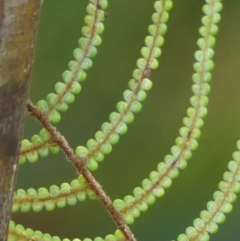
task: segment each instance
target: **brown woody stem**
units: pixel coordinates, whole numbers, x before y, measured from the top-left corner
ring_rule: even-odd
[[[85,162],[81,161],[76,155],[62,134],[53,126],[51,124],[46,117],[46,115],[39,110],[36,106],[35,107],[29,99],[27,105],[28,110],[46,129],[51,135],[54,142],[59,145],[65,154],[68,160],[72,162],[76,168],[78,172],[82,174],[88,183],[89,187],[95,192],[105,207],[108,211],[115,222],[117,226],[123,233],[127,241],[136,241],[135,237],[123,219],[121,214],[115,209],[111,200],[106,194],[99,183],[96,180],[92,174],[88,170],[85,165]]]

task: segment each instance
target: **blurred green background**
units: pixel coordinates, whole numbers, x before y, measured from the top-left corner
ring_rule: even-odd
[[[240,17],[240,1],[226,0],[224,4],[214,59],[215,65],[210,96],[209,113],[205,120],[199,147],[189,162],[188,168],[182,171],[166,194],[136,220],[131,227],[139,241],[173,240],[186,229],[205,207],[207,202],[212,199],[212,194],[216,189],[233,151],[237,150],[235,144],[240,137],[240,84],[239,80],[240,72]],[[168,31],[160,63],[160,68],[152,73],[153,87],[143,105],[143,109],[136,117],[127,134],[121,137],[120,142],[100,166],[94,175],[112,199],[121,198],[132,193],[133,188],[139,185],[169,152],[177,135],[187,108],[190,106],[192,66],[194,62],[193,54],[197,49],[196,45],[204,1],[181,0],[174,2],[174,7],[171,12]],[[108,120],[108,115],[115,110],[116,103],[120,100],[135,67],[144,38],[148,34],[147,28],[151,21],[154,0],[110,0],[108,10],[109,15],[105,21],[105,31],[102,37],[103,43],[98,49],[98,54],[94,61],[93,68],[88,73],[87,81],[82,84],[82,91],[67,113],[62,114],[62,120],[57,126],[74,148],[78,145],[84,145],[99,130],[102,123]],[[73,59],[72,52],[81,36],[81,29],[88,0],[44,0],[42,11],[30,97],[35,103],[53,91],[54,84],[61,80],[61,74],[67,67],[68,62]],[[43,211],[39,213],[18,213],[13,215],[13,220],[25,226],[65,238],[92,238],[109,234],[114,232],[115,226],[100,202],[88,200],[86,202],[62,209],[57,208],[52,212]],[[17,188],[31,188],[48,187],[53,184],[59,185],[63,182],[69,182],[77,177],[74,167],[64,159],[62,154],[39,160],[35,165],[27,163],[19,171]],[[234,211],[229,215],[217,234],[212,236],[211,241],[240,241],[240,199],[234,205]],[[31,118],[26,117],[25,138],[29,138],[40,131],[40,125]]]

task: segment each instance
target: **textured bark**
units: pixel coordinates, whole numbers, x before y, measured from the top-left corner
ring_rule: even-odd
[[[33,61],[33,57],[41,3],[41,0],[0,0],[0,240],[3,241],[7,240],[8,226],[10,220],[13,194],[15,186],[16,177],[18,166],[18,161],[19,149],[23,131],[23,124],[29,87],[30,75]]]

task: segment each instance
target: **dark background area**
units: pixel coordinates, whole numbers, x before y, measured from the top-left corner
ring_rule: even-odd
[[[182,171],[166,194],[137,219],[131,227],[139,241],[176,240],[177,236],[185,230],[206,206],[222,177],[223,172],[227,170],[227,164],[231,159],[232,152],[236,150],[236,142],[240,137],[240,84],[239,80],[240,72],[240,16],[240,2],[235,0],[226,0],[224,4],[214,59],[215,67],[211,84],[212,90],[210,94],[209,113],[205,120],[199,147],[189,162],[188,168]],[[170,151],[177,136],[187,109],[190,105],[188,100],[192,95],[191,91],[194,57],[194,53],[197,49],[196,41],[199,37],[198,30],[201,25],[203,1],[182,0],[174,2],[174,6],[170,13],[170,18],[159,69],[152,72],[153,87],[144,102],[142,111],[136,115],[134,123],[130,125],[127,134],[121,137],[120,142],[106,158],[94,175],[112,199],[121,198],[132,193],[133,188],[140,185],[142,181]],[[132,76],[132,72],[136,67],[136,61],[140,56],[140,52],[153,12],[153,0],[110,0],[108,10],[109,15],[105,21],[105,31],[102,36],[103,43],[98,49],[98,54],[93,60],[93,69],[87,71],[88,77],[82,85],[82,91],[68,111],[62,115],[62,120],[57,126],[72,146],[85,145],[88,139],[93,138],[103,122],[108,121],[109,114],[115,110],[116,103],[122,99],[122,94]],[[72,52],[78,45],[88,0],[44,0],[42,11],[30,96],[34,104],[52,91],[56,82],[61,81],[61,73],[67,69],[68,62],[73,59]],[[100,202],[87,199],[84,203],[79,203],[75,206],[68,206],[63,209],[56,208],[53,212],[43,211],[39,213],[30,212],[26,214],[18,213],[13,215],[13,220],[27,227],[64,238],[93,238],[97,236],[103,237],[115,231],[115,226]],[[74,167],[65,160],[61,153],[55,156],[51,155],[45,159],[40,159],[35,165],[27,163],[19,169],[17,188],[31,188],[48,187],[53,184],[59,185],[64,182],[69,182],[77,177]],[[240,203],[239,198],[234,205],[234,209],[216,234],[211,237],[211,241],[240,241]],[[30,138],[42,128],[30,117],[26,117],[25,138]]]

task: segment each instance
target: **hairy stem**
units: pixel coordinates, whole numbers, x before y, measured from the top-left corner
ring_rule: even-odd
[[[125,236],[127,241],[136,241],[134,236],[130,229],[124,221],[121,214],[115,209],[110,198],[106,194],[99,183],[96,180],[92,174],[88,170],[85,166],[85,162],[81,161],[75,154],[62,134],[53,126],[51,124],[48,120],[45,114],[40,111],[29,99],[27,105],[28,110],[46,129],[52,137],[53,141],[57,143],[61,148],[65,154],[68,160],[72,162],[76,168],[78,172],[82,174],[88,183],[90,187],[98,196],[101,201],[108,211],[118,227],[122,232]]]

